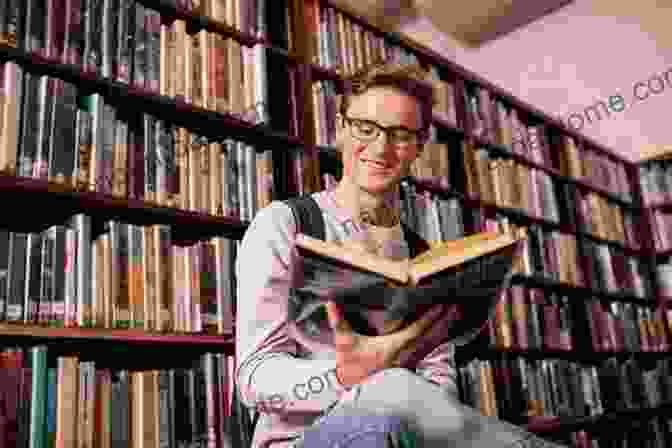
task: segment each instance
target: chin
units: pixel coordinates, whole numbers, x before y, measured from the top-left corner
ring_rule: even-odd
[[[386,193],[397,188],[400,182],[400,178],[393,178],[389,179],[374,181],[370,181],[360,185],[362,189],[372,194],[381,194]]]

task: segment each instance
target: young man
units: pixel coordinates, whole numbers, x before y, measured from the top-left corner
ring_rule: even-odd
[[[513,446],[521,440],[528,440],[519,446],[550,446],[515,427],[482,415],[458,402],[455,369],[452,362],[454,344],[466,341],[480,329],[475,328],[459,340],[445,341],[445,335],[461,316],[460,306],[437,306],[411,325],[398,330],[393,323],[377,321],[373,314],[371,324],[380,330],[381,336],[363,336],[354,332],[333,303],[317,307],[304,318],[291,318],[290,287],[300,273],[295,263],[294,241],[296,226],[291,209],[283,202],[275,202],[258,213],[244,236],[237,260],[238,289],[236,378],[243,402],[261,412],[253,443],[254,447],[293,447],[302,445],[302,436],[307,429],[317,430],[331,418],[350,415],[385,415],[401,417],[416,434],[421,447],[476,447],[483,448]],[[336,144],[343,160],[343,177],[335,188],[312,194],[324,215],[326,240],[339,241],[394,258],[409,257],[409,248],[400,225],[399,183],[423,148],[431,121],[432,89],[421,81],[423,73],[417,67],[379,66],[354,81],[340,99],[336,127]]]

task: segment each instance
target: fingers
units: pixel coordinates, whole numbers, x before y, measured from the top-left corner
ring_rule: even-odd
[[[336,334],[350,333],[354,332],[351,327],[344,317],[341,311],[336,303],[332,301],[326,301],[326,307],[328,318],[329,323],[332,329]]]
[[[442,314],[444,310],[442,305],[436,305],[422,315],[423,316],[402,330],[398,332],[391,334],[390,337],[394,337],[396,339],[402,344],[402,347],[406,345],[424,333],[435,321]]]

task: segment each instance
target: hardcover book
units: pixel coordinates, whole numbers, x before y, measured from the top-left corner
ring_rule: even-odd
[[[501,291],[508,286],[522,251],[524,234],[519,239],[505,233],[483,232],[462,239],[439,244],[411,259],[396,261],[334,242],[326,242],[299,233],[296,240],[301,275],[297,277],[290,299],[290,318],[298,322],[304,320],[326,300],[334,301],[340,306],[347,321],[360,334],[373,335],[394,331],[412,322],[437,303],[462,305],[462,317],[451,330],[450,339],[462,336],[481,325],[488,319]],[[374,324],[369,313],[374,310],[384,316]]]

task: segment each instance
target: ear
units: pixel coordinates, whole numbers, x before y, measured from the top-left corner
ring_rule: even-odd
[[[343,117],[340,113],[336,113],[336,128],[335,139],[334,143],[339,152],[344,142],[344,140],[347,136],[347,131]]]

